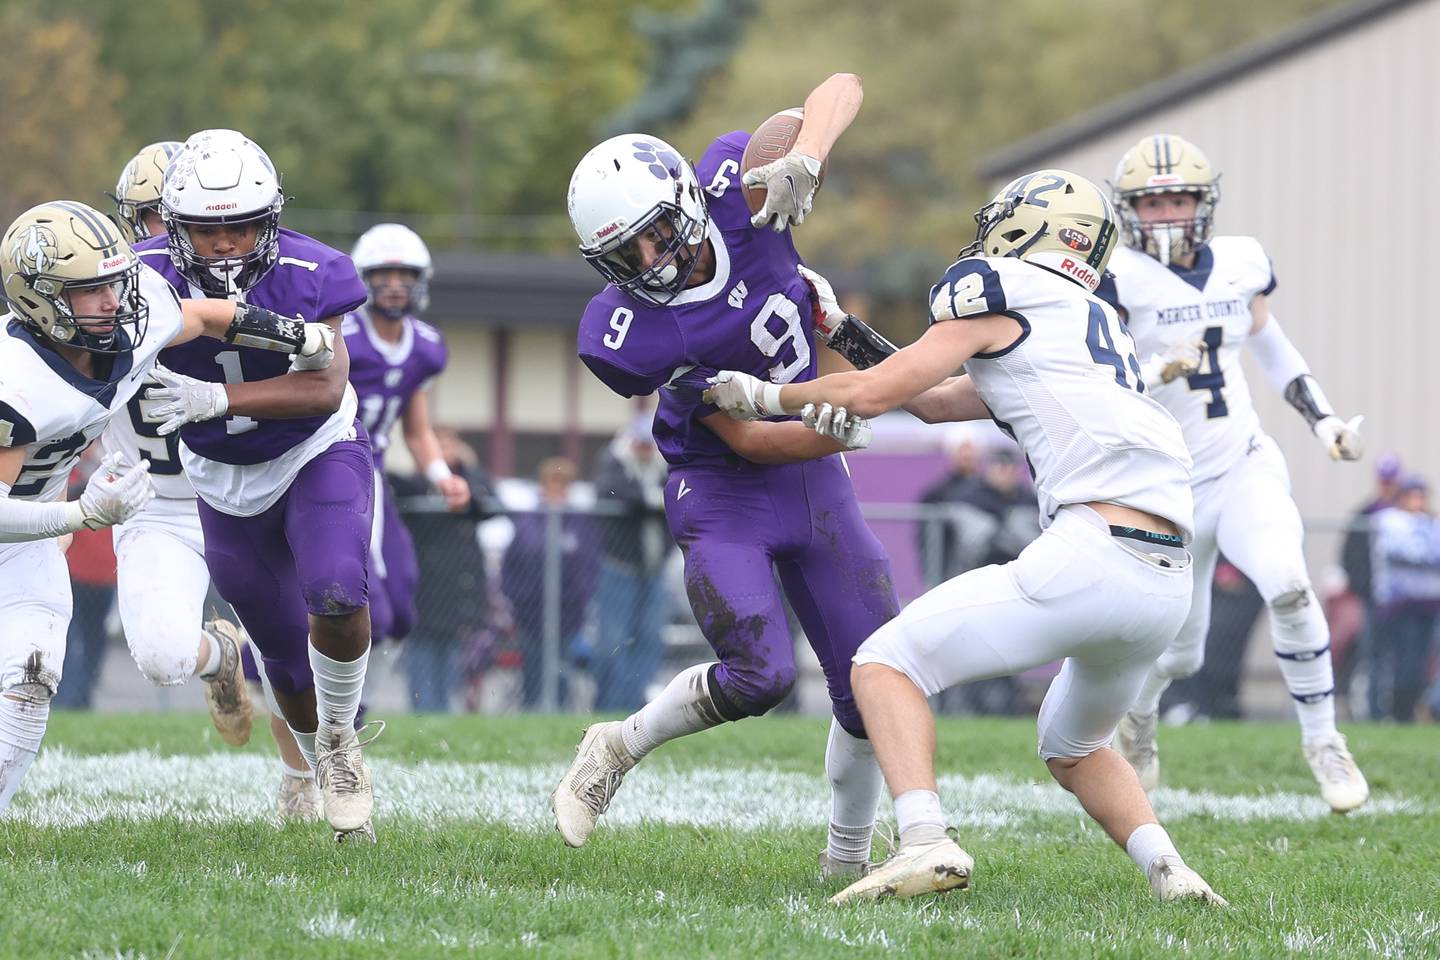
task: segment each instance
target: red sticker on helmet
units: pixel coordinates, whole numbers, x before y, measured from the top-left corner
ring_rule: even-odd
[[[1072,228],[1062,228],[1058,234],[1060,241],[1070,248],[1080,252],[1088,251],[1092,245],[1090,238],[1085,234]]]

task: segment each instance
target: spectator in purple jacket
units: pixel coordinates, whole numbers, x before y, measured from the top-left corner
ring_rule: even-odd
[[[1428,483],[1417,475],[1404,477],[1394,506],[1376,512],[1372,565],[1375,614],[1373,628],[1377,645],[1389,648],[1393,664],[1390,715],[1400,723],[1413,722],[1415,709],[1426,687],[1430,653],[1440,609],[1440,523],[1430,509]]]

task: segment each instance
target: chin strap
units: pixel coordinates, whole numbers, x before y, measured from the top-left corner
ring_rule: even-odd
[[[881,334],[853,315],[846,314],[844,321],[833,331],[827,344],[829,348],[843,356],[858,369],[862,370],[872,367],[897,351],[897,347]]]

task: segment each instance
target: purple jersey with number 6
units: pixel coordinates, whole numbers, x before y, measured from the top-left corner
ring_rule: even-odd
[[[688,289],[666,306],[647,305],[610,285],[592,300],[581,317],[577,353],[590,370],[615,392],[628,397],[661,391],[653,428],[656,443],[671,465],[735,462],[726,443],[698,422],[717,409],[700,401],[698,388],[663,389],[677,373],[693,366],[707,373],[722,369],[740,370],[779,384],[814,379],[813,318],[808,284],[796,273],[801,260],[788,233],[753,228],[740,185],[739,163],[750,134],[738,130],[714,140],[695,167],[705,191],[710,217],[709,236],[717,256],[714,277],[706,283]]]
[[[345,314],[366,301],[367,291],[348,256],[304,235],[281,228],[277,261],[255,286],[245,293],[245,301],[287,316],[317,321]],[[223,463],[245,465],[272,461],[311,435],[328,419],[327,415],[292,419],[259,420],[232,416],[183,426],[180,433],[185,445],[198,455]],[[178,373],[211,382],[259,381],[286,374],[291,359],[285,354],[202,337],[161,352],[160,364]],[[157,270],[184,297],[197,297],[201,292],[193,290],[169,258],[166,236],[146,240],[134,248],[148,265]]]
[[[376,469],[382,469],[391,431],[398,417],[404,413],[416,393],[424,389],[446,367],[448,352],[443,336],[432,326],[414,317],[404,317],[400,341],[392,344],[379,336],[368,313],[362,308],[347,315],[341,324],[350,358],[349,378],[358,395],[360,417],[371,439]]]

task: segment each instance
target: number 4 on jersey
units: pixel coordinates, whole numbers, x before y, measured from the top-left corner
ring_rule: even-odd
[[[1208,372],[1197,372],[1187,377],[1187,382],[1192,390],[1210,390],[1211,398],[1206,407],[1207,419],[1214,419],[1228,416],[1228,407],[1222,391],[1225,384],[1224,374],[1220,367],[1218,351],[1223,341],[1223,327],[1213,326],[1205,330],[1203,341],[1206,347],[1202,367],[1208,365]]]

